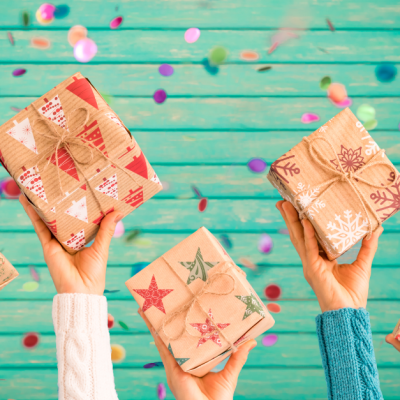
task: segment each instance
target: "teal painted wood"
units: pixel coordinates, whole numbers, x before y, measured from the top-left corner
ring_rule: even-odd
[[[293,39],[278,47],[272,54],[268,54],[272,37],[277,31],[249,30],[208,30],[202,29],[200,40],[193,44],[186,43],[183,36],[184,31],[160,30],[117,30],[112,32],[97,30],[90,31],[89,36],[97,43],[98,51],[92,63],[123,63],[132,62],[136,63],[191,62],[201,62],[215,45],[227,47],[229,54],[226,62],[249,63],[242,60],[240,55],[243,50],[257,51],[260,57],[257,62],[286,62],[290,63],[341,62],[363,63],[370,62],[399,62],[400,38],[396,31],[355,30],[341,31],[298,31],[299,38]],[[50,39],[52,46],[52,51],[45,51],[30,46],[31,39],[39,35],[37,31],[12,30],[16,46],[11,46],[7,37],[3,35],[0,40],[0,61],[23,63],[30,62],[76,62],[72,47],[68,44],[66,31],[41,30],[40,36]]]
[[[190,2],[183,0],[175,0],[166,2],[161,0],[126,2],[111,0],[102,3],[101,12],[93,13],[93,1],[69,0],[70,12],[68,16],[53,22],[50,27],[67,29],[76,24],[82,24],[89,28],[108,28],[110,22],[113,17],[120,15],[124,16],[124,21],[120,29],[133,28],[169,28],[185,30],[189,27],[194,26],[201,28],[230,28],[241,29],[256,28],[265,29],[285,26],[289,23],[291,28],[329,29],[325,20],[329,16],[336,28],[349,28],[362,29],[381,28],[388,29],[396,27],[400,24],[398,3],[394,0],[385,0],[384,5],[378,7],[374,1],[351,0],[353,1],[338,0],[333,3],[312,3],[303,0],[295,3],[289,0],[277,3],[272,3],[261,0],[253,0],[251,4],[243,0],[232,2],[225,0]],[[0,26],[11,28],[22,28],[20,12],[23,8],[31,11],[32,23],[29,28],[44,28],[36,20],[34,16],[37,8],[41,5],[40,1],[20,0],[17,8],[6,7],[5,2],[0,14]]]
[[[52,300],[22,300],[18,301],[2,300],[2,307],[0,311],[0,318],[2,322],[0,326],[0,334],[22,334],[28,331],[34,331],[46,334],[53,334],[53,327],[51,314]],[[276,323],[272,329],[276,332],[302,332],[315,333],[315,318],[321,311],[317,300],[300,300],[276,301],[281,307],[281,313],[273,315]],[[371,324],[373,332],[390,334],[399,318],[400,300],[376,300],[370,299],[367,308],[371,316]],[[108,299],[108,311],[114,316],[115,320],[125,322],[134,334],[147,333],[148,330],[142,319],[137,313],[138,305],[134,300],[114,300]],[[125,332],[121,327],[117,326],[112,331],[116,332]]]
[[[176,98],[168,99],[162,105],[155,103],[152,98],[115,98],[112,107],[128,128],[132,130],[135,136],[135,130],[216,130],[220,131],[231,130],[292,130],[309,131],[318,128],[340,111],[326,99],[309,98],[216,98]],[[366,103],[374,107],[380,130],[398,130],[398,117],[396,113],[400,105],[400,98],[355,98],[351,110],[355,113],[359,106]],[[35,99],[30,97],[24,98],[0,98],[0,124],[16,116],[10,106],[22,108],[26,107]],[[320,117],[320,121],[309,124],[301,124],[301,115],[310,112],[316,113]],[[213,134],[218,137],[218,132]]]
[[[21,64],[0,65],[0,76],[11,78],[0,80],[0,96],[28,96],[39,97],[78,70],[86,77],[103,93],[115,96],[152,96],[155,90],[162,88],[167,92],[169,97],[178,96],[289,96],[309,96],[326,97],[326,91],[320,90],[319,83],[321,78],[328,75],[334,80],[345,85],[349,96],[397,96],[400,90],[400,78],[388,84],[379,82],[375,75],[376,64],[271,64],[267,63],[235,64],[222,65],[217,75],[210,75],[201,64],[173,64],[174,74],[169,77],[164,77],[158,72],[159,64],[79,65],[73,64],[43,66],[39,64],[24,64],[28,75],[17,80],[11,77],[12,71],[21,67]],[[265,72],[257,72],[258,69],[269,64],[273,69]],[[114,73],[108,73],[111,67]],[[23,79],[23,84],[18,83]]]

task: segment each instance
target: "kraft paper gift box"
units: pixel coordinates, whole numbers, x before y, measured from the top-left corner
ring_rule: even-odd
[[[399,341],[400,341],[400,320],[399,320],[393,332],[394,337]]]
[[[102,219],[107,213],[117,210],[127,215],[162,189],[160,181],[135,140],[117,115],[107,104],[91,83],[78,72],[61,83],[28,106],[0,127],[0,161],[17,183],[24,194],[54,235],[68,252],[73,254],[93,239],[97,232]]]
[[[396,169],[382,150],[350,110],[346,108],[294,147],[272,164],[267,177],[284,199],[292,203],[302,217],[308,218],[314,227],[318,241],[329,260],[334,260],[374,230],[383,222],[400,210],[400,178]]]
[[[273,326],[274,321],[265,306],[247,280],[246,275],[231,259],[217,240],[204,226],[188,237],[127,281],[126,285],[148,319],[183,370],[197,376],[203,376],[232,353],[232,346],[239,346],[249,340],[258,336]]]
[[[13,280],[19,276],[19,274],[17,271],[7,259],[0,252],[0,290],[1,290]]]

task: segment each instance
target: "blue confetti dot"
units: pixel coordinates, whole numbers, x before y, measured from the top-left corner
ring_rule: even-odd
[[[131,277],[133,276],[142,270],[150,264],[147,262],[138,262],[140,263],[136,263],[132,266]]]
[[[219,71],[219,68],[216,66],[211,65],[208,58],[204,58],[202,61],[202,63],[206,71],[212,75],[216,75]]]
[[[396,76],[397,72],[397,68],[392,64],[381,64],[376,67],[375,72],[377,80],[381,82],[390,82],[394,80]]]

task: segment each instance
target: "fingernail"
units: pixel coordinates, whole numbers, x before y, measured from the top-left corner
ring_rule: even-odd
[[[118,214],[115,219],[115,223],[116,223],[123,219],[123,214]]]

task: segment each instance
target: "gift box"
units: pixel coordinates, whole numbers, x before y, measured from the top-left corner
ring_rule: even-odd
[[[19,276],[19,274],[17,271],[5,257],[0,252],[0,290],[1,290],[13,280]]]
[[[399,341],[400,341],[400,320],[399,320],[393,332],[393,336]]]
[[[77,73],[61,83],[24,109],[0,127],[0,161],[14,179],[44,222],[66,250],[71,254],[75,253],[94,238],[103,217],[116,209],[126,216],[162,189],[159,179],[131,134],[116,114],[107,104],[89,80]]]
[[[232,260],[217,240],[204,226],[181,242],[126,282],[127,287],[147,317],[183,370],[196,376],[203,376],[245,342],[258,336],[274,325],[274,321],[262,302],[246,279],[246,275]]]
[[[400,210],[400,180],[398,172],[383,151],[350,110],[346,108],[313,133],[307,137],[272,164],[267,177],[284,199],[292,203],[299,213],[300,218],[308,218],[314,227],[319,244],[330,260],[334,260],[376,229],[386,220]]]

